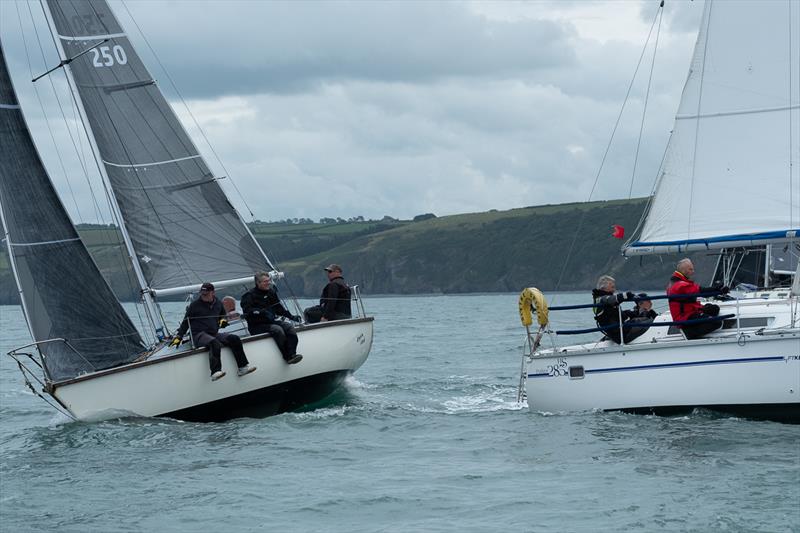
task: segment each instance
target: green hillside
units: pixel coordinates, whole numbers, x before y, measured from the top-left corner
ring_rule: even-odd
[[[528,286],[536,286],[545,290],[590,290],[600,274],[607,273],[617,277],[621,288],[656,288],[665,286],[676,257],[650,257],[625,260],[618,251],[623,241],[611,237],[611,225],[620,224],[629,232],[633,231],[645,207],[646,199],[564,204],[456,215],[417,221],[363,221],[320,224],[254,223],[251,229],[263,248],[287,275],[287,281],[296,295],[318,296],[326,280],[321,268],[332,262],[342,264],[348,282],[359,285],[364,294],[458,293],[517,291]],[[117,294],[124,299],[131,299],[135,293],[129,272],[125,270],[118,233],[112,228],[89,226],[78,228],[90,251]],[[0,302],[16,302],[16,291],[5,254],[0,254]],[[695,257],[699,274],[710,276],[713,258],[706,253]],[[567,262],[567,254],[572,245],[572,254]]]
[[[620,254],[621,240],[611,237],[612,226],[617,223],[632,232],[645,209],[646,199],[636,199],[582,204],[563,204],[450,216],[428,220],[357,238],[334,248],[306,257],[285,261],[281,265],[295,291],[302,294],[317,295],[325,281],[320,268],[331,262],[342,264],[349,283],[358,284],[366,294],[388,294],[495,292],[517,291],[528,286],[536,286],[546,290],[586,290],[592,288],[599,274],[606,273],[619,278],[621,287],[664,287],[673,268],[675,258],[652,257],[626,260]],[[696,258],[699,273],[710,273],[709,257]],[[574,246],[568,263],[566,258],[574,238]]]

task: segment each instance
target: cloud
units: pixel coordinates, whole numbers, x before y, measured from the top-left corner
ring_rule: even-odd
[[[585,200],[592,187],[653,17],[652,2],[547,2],[182,2],[131,1],[111,4],[150,69],[217,175],[237,208],[263,220],[324,216],[409,217],[426,212],[443,214]],[[92,218],[92,193],[103,189],[84,175],[68,137],[47,79],[37,83],[47,115],[54,118],[48,128],[31,85],[22,34],[32,54],[32,72],[42,72],[58,62],[50,49],[42,60],[28,10],[21,8],[24,32],[20,33],[15,5],[0,1],[0,25],[15,81],[40,150],[61,191],[66,191],[63,177],[70,174],[74,198],[84,220]],[[665,15],[632,194],[649,194],[664,148],[686,74],[695,35],[687,29],[702,5],[676,3]],[[630,187],[652,51],[647,53],[597,187],[596,198],[626,198]],[[70,100],[60,73],[52,76],[64,106]],[[170,78],[175,81],[191,113],[171,88]],[[127,10],[148,37],[143,41]],[[59,152],[48,138],[53,127]],[[75,120],[67,109],[67,123]]]
[[[488,19],[469,9],[468,5],[454,2],[388,2],[206,2],[200,10],[195,2],[174,2],[156,5],[152,2],[130,2],[126,4],[164,63],[169,65],[184,94],[191,97],[238,93],[291,92],[313,90],[323,83],[346,80],[363,80],[431,83],[449,77],[481,77],[506,76],[570,62],[575,60],[567,39],[571,34],[562,24],[545,20],[500,21]],[[123,6],[120,17],[124,23],[128,13]]]

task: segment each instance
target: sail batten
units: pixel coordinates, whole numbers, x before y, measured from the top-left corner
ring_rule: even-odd
[[[193,159],[202,157],[198,154],[179,158],[173,159],[160,161],[156,161],[145,163],[128,164],[116,163],[104,160],[103,161],[104,164],[116,167],[127,168],[139,168],[162,165],[172,163]]]
[[[710,118],[728,116],[742,115],[760,113],[765,113],[785,111],[796,109],[800,109],[800,104],[796,105],[788,105],[768,108],[748,109],[735,110],[724,112],[709,113],[700,115],[696,114],[690,115],[677,115],[674,120],[682,120],[704,118]]]
[[[45,245],[56,244],[75,241],[80,241],[80,238],[76,237],[74,238],[63,239],[55,240],[42,241],[34,242],[8,242],[9,246],[15,247],[24,246],[36,246]]]
[[[800,66],[800,10],[788,0],[767,0],[756,2],[723,2],[708,0],[705,6],[697,43],[654,196],[641,229],[623,248],[624,255],[682,252],[690,250],[779,243],[796,240],[800,215]]]
[[[0,114],[0,216],[5,233],[5,242],[31,335],[36,342],[59,339],[64,342],[46,342],[38,345],[42,354],[47,377],[55,381],[72,378],[80,374],[117,366],[135,360],[145,349],[138,332],[110,289],[77,233],[46,172],[31,138],[12,85],[0,44],[0,100],[5,111]]]
[[[96,35],[65,35],[57,34],[58,38],[63,40],[70,41],[86,41],[110,39],[125,37],[127,37],[127,34],[123,32],[119,33]]]
[[[149,289],[188,286],[212,279],[228,279],[249,276],[255,271],[273,268],[225,195],[216,179],[139,57],[105,0],[48,0],[47,5],[66,57],[76,56],[93,39],[109,39],[68,65],[98,149],[100,159]]]

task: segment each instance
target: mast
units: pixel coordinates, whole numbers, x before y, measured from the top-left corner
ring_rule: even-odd
[[[153,335],[157,339],[167,334],[169,330],[165,323],[157,303],[150,290],[140,265],[117,200],[111,189],[110,181],[105,168],[101,161],[101,156],[84,107],[80,98],[76,97],[78,90],[69,64],[65,64],[64,69],[72,97],[77,107],[89,141],[112,211],[119,225],[122,234],[129,260],[140,288],[140,294]],[[43,9],[50,32],[61,60],[64,61],[68,59],[55,30],[55,26],[52,15],[48,9]]]

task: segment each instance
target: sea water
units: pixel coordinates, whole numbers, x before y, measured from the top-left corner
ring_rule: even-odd
[[[0,531],[393,531],[733,531],[800,532],[800,426],[733,418],[706,412],[668,418],[610,413],[540,414],[516,402],[524,332],[517,315],[517,294],[366,298],[366,310],[375,316],[374,346],[368,360],[341,392],[316,409],[265,418],[203,424],[156,418],[132,418],[93,423],[72,423],[26,389],[8,350],[30,341],[18,306],[0,308]],[[592,315],[581,310],[568,316],[553,315],[564,327],[587,327]],[[167,304],[169,319],[177,323],[183,306]],[[560,304],[586,301],[582,295],[561,295]]]

